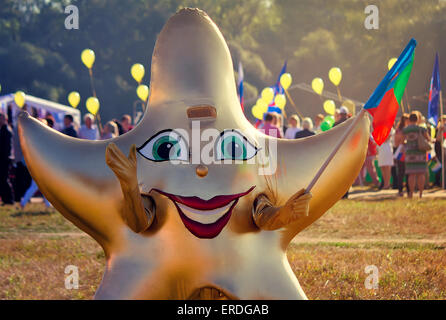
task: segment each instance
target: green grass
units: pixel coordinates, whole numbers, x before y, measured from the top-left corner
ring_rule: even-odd
[[[415,200],[399,199],[376,201],[340,201],[318,221],[298,235],[297,242],[290,245],[287,252],[290,264],[307,296],[311,299],[446,299],[446,200]],[[102,250],[97,243],[80,231],[53,209],[46,211],[42,204],[32,204],[24,210],[6,206],[0,208],[0,299],[91,299],[99,284],[104,269],[105,259]],[[80,280],[80,290],[67,290],[64,285],[65,267],[70,264],[79,266]],[[373,264],[379,269],[379,289],[369,290],[365,288],[364,281],[367,276],[363,268]]]

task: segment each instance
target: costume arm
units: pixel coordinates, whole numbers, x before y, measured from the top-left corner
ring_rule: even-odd
[[[143,201],[138,185],[137,174],[136,145],[131,146],[128,159],[113,142],[106,147],[106,163],[112,170],[114,172],[120,183],[124,199],[124,203],[122,209],[122,216],[127,225],[135,232],[139,233],[147,229],[153,222],[155,215],[154,205],[150,198],[145,199],[146,205],[145,207]]]

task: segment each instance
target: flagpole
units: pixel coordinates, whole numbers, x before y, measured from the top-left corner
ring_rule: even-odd
[[[348,129],[344,132],[343,136],[340,139],[337,144],[323,164],[310,183],[306,189],[306,193],[309,193],[312,189],[322,174],[328,166],[345,141],[348,136],[353,130],[356,126],[359,121],[362,117],[363,113],[365,113],[365,109],[363,107],[359,113],[358,113],[356,117],[352,122]]]
[[[445,126],[443,123],[443,107],[442,92],[440,89],[440,129],[442,125],[443,127],[443,129],[441,133],[441,146],[440,151],[442,152],[441,157],[442,155],[442,177],[441,175],[442,187],[444,189],[446,189],[445,186],[446,181],[445,180],[445,156],[446,154],[444,146],[444,140]]]

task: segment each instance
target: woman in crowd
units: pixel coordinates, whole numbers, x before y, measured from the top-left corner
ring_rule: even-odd
[[[404,150],[404,142],[405,138],[404,137],[403,130],[406,126],[409,118],[409,114],[403,114],[400,119],[397,125],[394,136],[395,160],[397,175],[397,185],[399,193],[399,196],[403,196],[403,185],[405,174]]]
[[[285,133],[285,138],[288,139],[293,139],[295,138],[295,134],[301,130],[300,125],[300,120],[297,115],[293,115],[289,117],[288,120],[289,125]]]
[[[408,176],[408,185],[409,193],[408,197],[412,199],[415,188],[415,184],[417,183],[420,199],[424,190],[425,182],[425,175],[427,168],[427,162],[426,151],[420,150],[419,147],[419,140],[421,136],[428,141],[430,141],[430,139],[426,129],[416,124],[420,121],[418,113],[414,111],[410,114],[408,125],[403,130],[404,137],[406,141],[405,148],[405,165],[406,173]]]
[[[295,138],[297,139],[315,135],[316,134],[312,131],[313,129],[313,124],[311,118],[307,117],[305,119],[304,117],[302,124],[303,130],[300,131],[295,134]]]
[[[103,140],[114,138],[118,136],[119,135],[118,128],[115,122],[111,121],[110,121],[106,123],[103,129],[102,141]]]
[[[274,125],[278,128],[280,132],[280,136],[282,137],[284,136],[283,127],[283,119],[281,115],[276,112],[272,112],[273,118],[273,125]]]
[[[314,128],[313,130],[316,134],[321,132],[321,128],[320,128],[322,121],[323,123],[324,115],[322,114],[318,114],[315,118]]]
[[[393,128],[387,139],[381,146],[378,146],[378,164],[381,170],[382,176],[382,181],[379,189],[389,189],[390,185],[391,169],[394,164],[392,144],[392,137],[394,133]]]

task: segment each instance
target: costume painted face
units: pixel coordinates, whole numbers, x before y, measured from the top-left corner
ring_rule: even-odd
[[[24,155],[30,171],[45,196],[63,215],[94,238],[104,249],[107,261],[105,274],[97,293],[96,298],[241,298],[245,299],[270,298],[296,299],[306,297],[286,260],[285,249],[296,234],[315,221],[343,195],[357,176],[365,157],[369,133],[369,120],[364,114],[313,189],[308,216],[279,223],[269,220],[271,232],[261,228],[263,217],[253,219],[254,202],[261,193],[273,206],[286,207],[296,191],[307,186],[349,125],[350,120],[323,134],[300,140],[283,140],[263,135],[246,120],[237,98],[232,61],[228,48],[219,30],[206,14],[196,9],[183,9],[169,20],[159,36],[153,53],[151,79],[151,93],[146,114],[140,124],[124,135],[108,141],[89,141],[70,138],[44,126],[26,114],[20,115],[20,137]],[[277,168],[269,174],[259,174],[264,159]],[[238,160],[227,165],[220,160]],[[130,151],[129,159],[120,153]],[[213,139],[205,135],[214,131]]]

